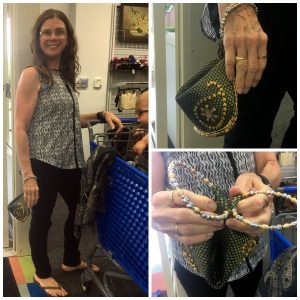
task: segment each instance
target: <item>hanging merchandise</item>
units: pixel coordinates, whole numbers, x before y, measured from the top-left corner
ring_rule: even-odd
[[[116,4],[117,5],[113,5],[112,20],[112,35],[110,47],[108,81],[107,79],[108,90],[106,102],[106,109],[114,113],[121,118],[135,118],[135,104],[140,91],[148,87],[148,44],[137,41],[135,42],[127,42],[119,39],[122,22],[122,11],[121,6]]]
[[[132,55],[127,56],[129,57],[123,57],[121,58],[115,57],[111,60],[110,65],[110,69],[113,71],[119,71],[144,70],[148,70],[148,60],[146,56],[143,56],[143,58],[137,58]]]
[[[120,108],[123,110],[135,109],[135,106],[137,98],[137,94],[134,90],[134,92],[123,92],[120,97]]]

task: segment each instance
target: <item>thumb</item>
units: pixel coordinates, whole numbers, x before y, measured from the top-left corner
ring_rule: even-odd
[[[229,196],[232,197],[242,193],[242,191],[240,187],[235,185],[236,186],[232,186],[229,191]]]
[[[186,206],[189,202],[193,203],[194,206],[199,208],[202,211],[215,212],[217,208],[217,205],[215,201],[205,196],[199,195],[191,191],[183,189],[184,190],[179,190],[174,192],[174,198],[172,195],[172,199],[174,203],[174,204],[180,207]]]
[[[208,198],[208,197],[195,194],[193,195],[195,196],[191,197],[191,200],[194,204],[196,206],[202,211],[215,212],[217,208],[217,206],[216,202],[212,199]]]

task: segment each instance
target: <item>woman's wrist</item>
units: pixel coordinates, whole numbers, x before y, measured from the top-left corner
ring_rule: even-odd
[[[97,112],[96,117],[97,115],[97,119],[100,121],[105,121],[104,113],[106,112],[102,111],[101,112]]]
[[[27,180],[31,179],[35,179],[37,182],[37,177],[36,176],[32,174],[33,175],[23,176],[22,175],[22,179],[23,185]]]
[[[261,180],[262,180],[263,184],[267,185],[271,187],[272,187],[271,184],[270,180],[265,176],[261,174],[257,174],[258,178],[259,176]]]
[[[29,176],[34,175],[32,170],[31,167],[31,166],[27,168],[26,169],[21,171],[21,169],[19,172],[22,177],[23,178]]]
[[[220,39],[223,39],[224,35],[224,28],[227,21],[228,16],[234,11],[235,11],[241,7],[242,6],[249,7],[257,14],[258,14],[258,10],[257,6],[253,3],[229,3],[231,4],[225,3],[227,4],[219,4],[218,8],[219,8],[220,28],[219,32],[220,34]]]

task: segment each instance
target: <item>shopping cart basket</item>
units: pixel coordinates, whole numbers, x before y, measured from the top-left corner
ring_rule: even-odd
[[[91,153],[99,146],[107,146],[115,148],[122,156],[124,160],[129,161],[135,166],[141,170],[147,173],[148,171],[148,149],[145,150],[142,155],[138,156],[133,152],[132,148],[134,144],[144,136],[147,132],[147,128],[143,127],[137,122],[137,118],[120,118],[124,127],[122,131],[118,133],[115,132],[115,130],[107,130],[100,133],[94,132],[93,127],[95,125],[102,122],[98,120],[87,121],[89,133],[90,147]]]
[[[148,296],[148,176],[119,157],[116,157],[107,174],[107,184],[105,194],[105,213],[97,215],[97,225],[98,243],[88,257],[87,262],[89,267],[82,273],[81,280],[83,290],[87,291],[93,282],[103,296],[114,296],[113,292],[108,283],[109,278],[117,278],[125,280],[133,280]],[[94,273],[91,267],[94,255],[98,248],[104,250],[107,255],[116,267],[112,270],[106,270],[100,277]],[[95,137],[93,133],[93,142]]]
[[[270,231],[270,252],[271,260],[274,261],[286,248],[297,245],[297,228],[295,227],[279,232],[278,230]],[[279,224],[290,223],[297,220],[297,214],[296,207],[291,206],[287,206],[281,199],[276,199],[278,200],[274,203],[275,207],[275,214],[272,218],[272,224]],[[291,194],[297,194],[297,186],[295,185],[290,186],[289,185],[278,188],[279,192],[280,191]]]
[[[270,237],[270,252],[271,260],[273,261],[287,248],[292,246],[293,245],[297,246],[297,228],[291,228],[281,232],[277,231],[279,230],[269,231]],[[283,214],[279,214],[273,218],[272,219],[272,224],[278,224],[289,223],[297,220],[297,213],[281,213]]]

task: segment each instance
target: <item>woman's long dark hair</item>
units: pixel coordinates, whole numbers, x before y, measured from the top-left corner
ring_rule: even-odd
[[[43,52],[40,46],[40,31],[43,24],[47,19],[53,18],[57,18],[64,22],[67,32],[67,44],[61,56],[59,70],[60,68],[61,75],[64,81],[68,83],[74,90],[77,90],[75,80],[80,71],[80,67],[77,54],[78,48],[77,40],[74,34],[73,27],[64,13],[58,10],[52,9],[48,9],[41,14],[36,21],[34,26],[32,30],[32,35],[31,50],[33,54],[33,63],[44,75],[46,81],[51,84],[53,83],[53,79],[51,73],[49,69],[47,56]]]

